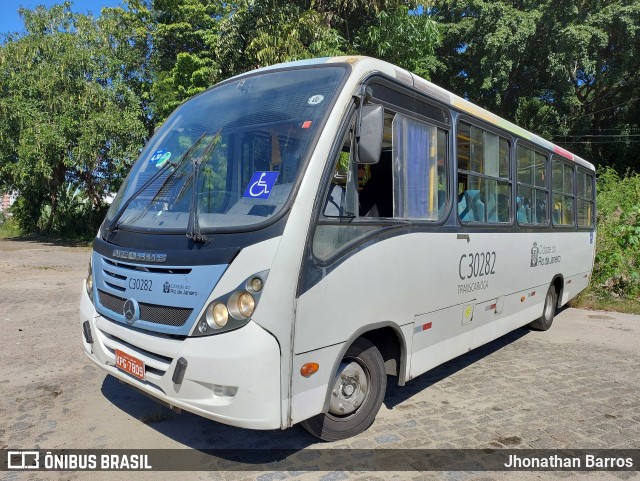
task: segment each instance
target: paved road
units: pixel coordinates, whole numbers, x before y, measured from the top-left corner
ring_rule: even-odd
[[[367,432],[346,441],[321,445],[298,426],[285,431],[258,432],[229,427],[187,413],[178,415],[150,401],[97,369],[81,352],[77,307],[81,282],[86,273],[89,249],[40,243],[0,240],[0,366],[0,449],[115,448],[269,448],[298,449],[318,447],[363,448],[485,448],[490,447],[545,448],[640,448],[640,316],[566,309],[559,313],[552,329],[544,334],[522,328],[412,381],[403,388],[390,387],[377,420]],[[335,480],[384,479],[513,479],[512,473],[422,473],[418,472],[380,473],[334,471],[301,473],[263,472],[183,473],[180,478],[244,480],[309,479]],[[1,473],[0,479],[84,479],[87,473]],[[637,473],[593,473],[592,479],[637,479]],[[91,473],[92,479],[115,479],[114,473]],[[540,479],[540,473],[526,473],[518,479]],[[136,473],[136,479],[152,479],[151,473]],[[557,473],[553,476],[566,477],[571,473]]]

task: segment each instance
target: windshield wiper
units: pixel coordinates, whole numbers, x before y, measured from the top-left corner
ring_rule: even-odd
[[[138,189],[132,194],[118,211],[107,228],[108,232],[114,234],[118,229],[120,219],[132,201],[136,198],[164,173],[171,167],[175,168],[179,167],[206,135],[205,131],[176,162],[168,162],[157,172],[150,178]],[[159,190],[160,191],[171,177],[171,175],[169,175],[162,185]]]
[[[217,145],[220,133],[219,131],[213,138],[200,157],[193,159],[193,169],[191,178],[192,186],[192,198],[188,223],[186,237],[196,243],[203,243],[206,245],[213,241],[201,233],[198,217],[198,211],[197,188],[198,176],[201,163],[207,158],[213,148]]]

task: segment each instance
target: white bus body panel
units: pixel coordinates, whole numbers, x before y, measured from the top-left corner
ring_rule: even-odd
[[[81,319],[89,321],[94,343],[89,345],[83,338],[84,353],[96,364],[113,376],[168,404],[226,424],[255,429],[275,429],[280,427],[279,397],[280,357],[276,340],[256,324],[251,322],[242,328],[219,336],[173,340],[134,332],[97,315],[84,289],[81,301]],[[123,351],[143,361],[147,369],[145,381],[140,381],[115,367],[115,348]],[[177,361],[181,356],[188,360],[188,366],[182,384],[174,384],[171,380]]]
[[[294,375],[293,395],[309,404],[314,394],[323,398],[313,400],[314,406],[322,405],[333,375],[331,358],[322,346],[331,346],[332,354],[364,326],[390,322],[405,334],[405,348],[411,355],[404,372],[406,379],[410,379],[438,365],[541,317],[547,290],[556,275],[564,277],[564,287],[559,304],[564,304],[587,285],[592,266],[594,236],[592,232],[532,233],[506,233],[469,233],[469,243],[454,233],[414,233],[397,236],[374,244],[348,258],[299,298],[295,335],[296,365],[316,359],[330,363],[330,368],[315,374],[313,383]],[[469,265],[469,257],[477,253],[484,264],[482,274]],[[304,409],[301,403],[294,402],[294,408]],[[302,418],[294,410],[294,420]]]

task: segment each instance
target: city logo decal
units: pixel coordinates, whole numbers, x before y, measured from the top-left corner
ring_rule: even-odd
[[[530,268],[543,268],[550,265],[562,262],[562,256],[558,254],[556,245],[550,245],[534,242],[531,251]]]
[[[531,260],[530,267],[536,267],[538,263],[539,247],[538,249],[537,242],[534,242],[531,251]]]

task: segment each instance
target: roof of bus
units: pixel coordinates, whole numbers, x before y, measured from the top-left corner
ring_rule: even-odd
[[[252,73],[274,69],[335,63],[350,63],[354,69],[354,75],[361,78],[370,73],[380,72],[395,78],[399,81],[413,87],[431,97],[457,109],[483,120],[542,147],[558,155],[575,162],[594,171],[594,166],[589,162],[570,152],[466,100],[408,71],[382,60],[361,56],[341,56],[310,59],[278,64],[262,68],[248,73]]]

